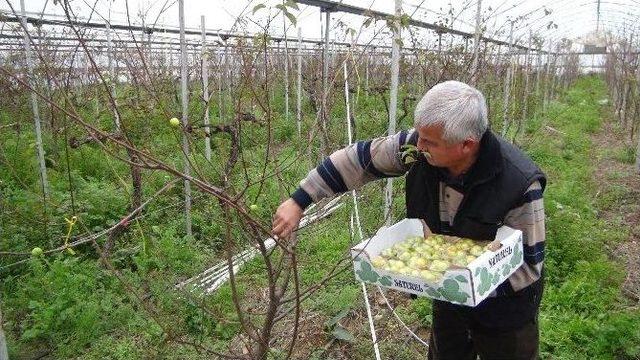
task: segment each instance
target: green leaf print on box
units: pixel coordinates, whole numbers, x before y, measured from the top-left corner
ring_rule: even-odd
[[[360,264],[361,270],[356,271],[356,273],[360,278],[362,281],[375,283],[379,279],[379,275],[374,271],[373,271],[371,266],[368,262],[364,261],[361,261]]]
[[[509,263],[505,263],[502,269],[502,275],[506,277],[510,272],[511,270],[511,265]]]
[[[384,276],[379,279],[379,283],[384,286],[391,286],[392,284],[391,278],[388,276]]]
[[[516,267],[522,260],[523,256],[523,251],[522,253],[521,248],[516,246],[512,258],[510,262],[510,264],[512,267]]]
[[[494,285],[498,284],[501,277],[499,271],[499,270],[493,274],[492,285]]]
[[[480,277],[480,282],[478,286],[478,293],[482,296],[488,291],[491,286],[492,279],[493,277],[488,271],[486,267],[484,267],[476,269],[476,273],[475,275]]]
[[[461,291],[460,290],[459,283],[453,279],[449,278],[444,280],[443,287],[439,288],[438,291],[444,298],[450,301],[461,303],[465,303],[469,295]]]
[[[359,257],[357,257],[353,260],[360,263],[361,270],[357,270],[356,273],[362,281],[367,282],[373,283],[378,282],[382,285],[387,287],[392,285],[392,281],[390,276],[380,276],[377,272],[373,271],[372,267],[368,262],[364,261]]]
[[[434,288],[427,284],[424,284],[424,288],[426,293],[430,296],[434,298],[440,298],[442,297],[438,291]]]
[[[494,285],[498,284],[501,277],[500,274],[500,270],[496,271],[495,273],[491,274],[486,267],[476,269],[475,275],[480,277],[480,282],[477,289],[480,296],[482,296]],[[504,267],[503,270],[504,272]]]

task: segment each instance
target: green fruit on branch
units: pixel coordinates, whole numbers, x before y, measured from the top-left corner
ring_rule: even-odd
[[[39,247],[32,248],[31,255],[35,257],[42,256],[43,254],[43,249]]]

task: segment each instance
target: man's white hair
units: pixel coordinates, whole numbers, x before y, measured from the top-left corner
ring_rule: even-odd
[[[425,126],[438,125],[443,126],[443,140],[450,144],[461,142],[468,138],[480,139],[487,129],[488,125],[486,101],[482,93],[473,87],[464,83],[456,81],[445,81],[434,86],[427,92],[416,106],[413,126],[417,129]]]

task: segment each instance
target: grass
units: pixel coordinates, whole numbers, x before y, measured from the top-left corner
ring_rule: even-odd
[[[617,149],[614,156],[615,160],[616,160],[624,164],[633,164],[635,163],[636,155],[636,148],[627,144],[619,149]]]
[[[605,149],[594,148],[588,135],[597,132],[610,109],[601,107],[597,103],[597,99],[605,97],[606,90],[602,81],[591,76],[580,79],[559,103],[553,103],[546,118],[546,124],[566,134],[551,137],[534,137],[527,150],[549,175],[549,182],[545,197],[547,220],[546,288],[541,311],[541,354],[543,358],[564,359],[632,359],[640,355],[640,330],[634,324],[640,323],[640,312],[631,310],[619,291],[625,271],[610,259],[605,249],[626,239],[628,229],[617,227],[598,218],[597,214],[600,209],[613,207],[623,195],[626,189],[612,188],[596,201],[597,186],[592,175],[595,171],[592,159]]]
[[[625,240],[630,230],[598,218],[599,211],[614,210],[630,189],[619,186],[606,186],[600,196],[594,196],[603,187],[594,181],[594,159],[604,154],[628,165],[633,154],[626,150],[595,149],[589,137],[598,132],[610,109],[596,103],[607,94],[602,79],[584,76],[543,113],[535,113],[527,123],[522,147],[550,177],[545,196],[547,222],[546,290],[541,311],[541,357],[551,359],[632,359],[640,356],[640,313],[632,311],[619,290],[625,271],[610,260],[606,249]],[[48,349],[54,358],[113,359],[152,358],[198,359],[208,357],[190,347],[167,342],[156,322],[107,270],[100,266],[90,245],[79,249],[80,256],[74,258],[66,254],[31,260],[27,266],[4,272],[0,289],[11,358],[25,358],[39,349]],[[224,229],[217,206],[208,200],[196,201],[193,211],[195,237],[183,236],[183,219],[180,206],[181,190],[179,186],[152,204],[148,211],[117,244],[114,261],[124,279],[155,306],[175,333],[213,348],[221,348],[235,341],[240,328],[227,285],[208,298],[184,298],[172,290],[174,284],[219,261]],[[56,166],[50,169],[53,202],[60,205],[50,209],[49,239],[45,239],[42,217],[34,150],[27,131],[18,136],[2,138],[0,160],[11,165],[15,172],[0,172],[0,203],[14,215],[0,214],[0,234],[4,250],[25,251],[53,240],[58,245],[66,233],[63,217],[71,213],[72,206],[63,144],[46,138],[52,157],[58,156]],[[346,269],[304,303],[305,314],[309,314],[318,333],[300,354],[311,359],[330,359],[341,351],[359,360],[373,356],[360,285],[355,283],[348,261]],[[116,221],[128,204],[127,166],[115,160],[105,161],[101,147],[91,145],[72,151],[69,164],[75,196],[73,203],[87,231],[97,231]],[[285,122],[280,97],[276,97],[273,137],[286,144],[276,150],[279,160],[291,163],[281,174],[285,189],[272,182],[250,187],[242,201],[260,206],[256,213],[267,225],[275,208],[315,163],[317,154],[293,160],[307,145],[317,149],[319,144],[297,141],[293,111]],[[353,241],[349,227],[352,205],[350,200],[331,217],[301,232],[298,247],[301,282],[308,286],[323,278],[333,263],[346,256]],[[163,114],[149,114],[149,127],[135,129],[133,139],[143,144],[146,137],[153,136],[153,150],[173,164],[180,165],[179,136],[167,124]],[[411,359],[423,355],[424,349],[412,342],[383,308],[377,323],[385,337],[380,349],[386,358]],[[385,134],[386,113],[378,95],[361,95],[359,106],[354,106],[359,140]],[[360,210],[365,234],[372,234],[381,226],[382,181],[361,189]],[[262,170],[266,132],[262,127],[247,127],[243,137],[243,154],[250,165],[248,178],[255,178]],[[241,298],[259,304],[266,281],[261,273],[261,261],[255,259],[239,274]],[[321,349],[332,337],[321,330],[324,322],[345,309],[350,309],[344,325],[357,337],[354,343],[337,342],[328,352]],[[431,306],[427,299],[399,302],[398,315],[412,326],[430,326]],[[213,137],[217,158],[209,167],[201,155],[192,156],[211,179],[227,158],[229,139],[223,135]],[[344,103],[335,103],[331,137],[337,148],[346,144],[343,125]],[[404,179],[394,181],[395,220],[404,216]],[[143,183],[148,196],[167,179],[164,174],[145,171]],[[249,241],[241,229],[234,229],[239,249]],[[311,114],[303,120],[303,135],[315,121]],[[404,120],[402,128],[409,127],[410,117]],[[3,258],[1,266],[16,259]],[[309,104],[305,104],[305,113],[312,114]],[[202,301],[210,313],[197,306]],[[239,186],[245,175],[237,174]],[[273,359],[283,356],[275,350]],[[8,119],[4,109],[0,118]],[[149,129],[165,129],[155,133]]]

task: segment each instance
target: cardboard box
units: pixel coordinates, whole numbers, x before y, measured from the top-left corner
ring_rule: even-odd
[[[523,257],[522,232],[505,226],[499,228],[495,239],[488,250],[483,253],[465,267],[451,266],[437,282],[429,282],[419,277],[394,273],[383,269],[375,268],[370,262],[384,250],[412,236],[424,236],[430,233],[427,227],[418,219],[404,219],[389,227],[383,227],[371,238],[363,241],[351,249],[356,278],[361,281],[379,285],[388,288],[445,301],[470,306],[476,306],[522,265]]]

